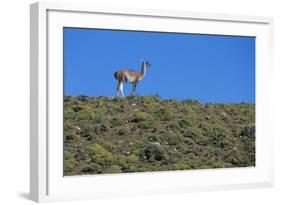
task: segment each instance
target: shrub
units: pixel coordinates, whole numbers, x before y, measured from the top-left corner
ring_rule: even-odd
[[[139,122],[147,120],[150,118],[150,114],[149,114],[145,112],[139,111],[141,112],[136,112],[134,115],[133,119],[131,120],[134,122]]]
[[[224,163],[219,161],[217,162],[216,162],[212,164],[212,168],[224,168]]]
[[[87,158],[87,156],[84,149],[79,148],[75,154],[74,156],[76,160],[81,161],[88,159]]]
[[[156,95],[152,96],[144,96],[142,99],[145,105],[146,104],[152,104],[156,102],[160,101],[160,96],[159,95]]]
[[[109,173],[107,174],[114,173],[118,173],[122,172],[121,167],[117,165],[114,165],[110,166],[107,170],[106,168],[105,173]]]
[[[184,141],[183,136],[179,133],[170,133],[166,135],[165,138],[168,143],[168,144],[172,145],[176,145],[183,142]]]
[[[183,134],[185,138],[190,138],[195,142],[199,144],[204,145],[208,143],[208,139],[205,135],[204,137],[202,130],[196,127],[188,127],[188,128],[184,130],[184,134]]]
[[[81,134],[80,132],[81,137],[87,138],[88,137],[93,135],[94,131],[94,126],[88,126],[88,127],[81,129]]]
[[[63,141],[68,142],[77,142],[79,139],[80,138],[79,135],[78,135],[74,132],[73,131],[65,133],[65,140]]]
[[[144,129],[153,129],[151,128],[158,129],[154,126],[156,126],[155,122],[150,120],[146,121],[139,122],[137,126],[139,127],[137,128]]]
[[[113,148],[117,145],[114,144],[114,142],[105,140],[99,140],[98,143],[99,144],[105,149],[110,152],[115,149]]]
[[[64,130],[70,130],[74,128],[74,126],[70,123],[72,122],[66,121],[65,120],[63,127],[64,125]]]
[[[66,150],[64,150],[64,159],[66,160],[75,158],[74,157],[74,155],[70,152]]]
[[[107,110],[103,108],[98,107],[98,109],[94,110],[87,109],[89,110],[87,111],[91,113],[91,118],[89,118],[93,121],[92,122],[96,124],[104,122],[105,119],[107,115]]]
[[[112,163],[115,164],[122,166],[127,164],[127,157],[123,155],[115,155],[113,158],[113,159]]]
[[[184,128],[189,127],[191,127],[195,125],[195,121],[194,117],[188,116],[185,117],[179,121],[179,123],[180,127]]]
[[[75,97],[70,96],[65,98],[64,107],[64,175],[94,174],[128,172],[196,169],[209,168],[255,166],[255,137],[254,133],[255,117],[255,105],[243,104],[201,104],[195,101],[162,100],[153,96],[131,96],[123,98],[109,97],[89,97],[85,96]]]
[[[76,119],[81,120],[88,120],[92,119],[92,113],[88,110],[84,109],[76,113]]]
[[[112,125],[117,126],[124,124],[125,117],[123,116],[125,115],[117,114],[113,116],[111,120],[112,124]]]
[[[97,163],[102,164],[110,163],[113,159],[112,154],[102,147],[101,145],[97,144],[91,144],[86,147],[86,150],[88,154],[93,161]]]
[[[198,100],[188,99],[184,99],[186,100],[182,100],[181,102],[188,105],[200,105],[200,102]]]
[[[227,145],[231,142],[230,139],[231,135],[232,137],[232,132],[228,130],[228,129],[223,126],[219,124],[215,124],[212,129],[211,135],[210,138],[210,142],[214,145],[218,146],[223,147],[226,145]],[[227,142],[228,141],[230,142]]]
[[[191,165],[189,165],[185,163],[176,163],[175,166],[176,170],[184,170],[192,168],[189,166]]]
[[[201,137],[203,134],[201,130],[202,129],[200,129],[196,127],[189,127],[185,129],[184,132],[184,137],[195,139],[197,137]]]
[[[127,162],[130,163],[134,163],[138,161],[138,157],[133,154],[129,155],[127,158]]]
[[[100,165],[95,163],[96,164],[92,164],[85,167],[81,169],[81,172],[85,174],[98,174],[103,173],[104,168],[102,168],[104,167]]]
[[[127,135],[130,131],[130,130],[127,126],[123,126],[125,127],[121,127],[118,131],[118,134],[121,135]]]
[[[95,124],[93,127],[94,134],[95,133],[97,134],[104,133],[109,129],[107,125],[108,124]]]
[[[155,113],[155,114],[159,119],[163,121],[167,121],[174,120],[174,110],[170,108],[163,106],[159,107],[161,108],[156,109],[154,113]]]
[[[180,128],[180,127],[179,123],[175,121],[172,121],[167,123],[167,128],[173,130],[179,130]]]
[[[209,137],[209,135],[210,137],[212,133],[212,129],[213,125],[212,124],[205,121],[201,121],[199,124],[198,128],[201,130],[204,135]]]
[[[144,107],[146,111],[151,111],[153,112],[156,106],[157,108],[159,100],[160,99],[158,99],[154,96],[146,96],[142,98],[142,104]]]
[[[70,172],[74,170],[75,166],[75,161],[76,163],[75,159],[66,159],[68,160],[64,160],[64,171],[66,172]]]

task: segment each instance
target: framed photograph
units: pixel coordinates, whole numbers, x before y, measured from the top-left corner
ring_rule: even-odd
[[[266,17],[246,16],[178,11],[168,11],[113,8],[98,8],[93,5],[58,3],[36,3],[31,5],[31,30],[30,34],[31,52],[31,83],[30,198],[35,201],[69,200],[76,199],[197,191],[260,187],[269,187],[273,185],[273,132],[271,128],[272,70],[272,18]]]

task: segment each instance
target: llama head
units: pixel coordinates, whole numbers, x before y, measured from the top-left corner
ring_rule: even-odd
[[[151,65],[147,60],[143,60],[143,66],[144,64],[146,68],[152,67],[151,66]]]

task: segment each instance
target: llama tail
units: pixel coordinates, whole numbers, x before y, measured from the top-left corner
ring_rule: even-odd
[[[118,72],[117,70],[114,74],[115,79],[117,80],[118,78]]]

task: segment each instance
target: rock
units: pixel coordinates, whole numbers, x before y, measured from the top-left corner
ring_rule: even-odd
[[[241,134],[242,136],[255,137],[255,125],[249,125],[244,127],[243,127],[241,131]]]
[[[75,127],[77,131],[81,131],[81,128],[79,126],[75,126]]]
[[[155,142],[151,142],[153,143],[149,143],[145,150],[145,153],[144,153],[147,159],[154,159],[159,161],[165,159],[165,149],[159,144],[161,143]]]

